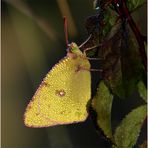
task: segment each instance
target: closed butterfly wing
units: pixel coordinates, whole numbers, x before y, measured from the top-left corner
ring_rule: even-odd
[[[60,124],[67,124],[71,123],[84,121],[87,117],[87,109],[86,107],[89,100],[91,96],[91,78],[89,68],[90,70],[90,64],[88,60],[85,56],[77,56],[69,57],[71,56],[66,56],[66,57],[53,67],[51,71],[47,74],[27,107],[24,117],[24,121],[26,126],[31,127],[46,127],[55,125]]]

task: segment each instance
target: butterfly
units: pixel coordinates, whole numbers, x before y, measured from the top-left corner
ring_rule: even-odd
[[[79,48],[75,43],[71,43],[68,49],[69,49],[66,56],[48,72],[46,76],[41,83],[27,107],[24,116],[24,122],[26,126],[35,128],[40,127],[46,127],[63,124],[67,124],[85,121],[88,115],[87,110],[87,104],[91,97],[91,85],[90,62],[86,56]]]
[[[76,43],[72,42],[73,43],[69,44],[68,39],[67,20],[64,16],[64,26],[66,43],[68,48],[66,56],[48,72],[46,76],[41,83],[27,107],[24,116],[24,122],[26,126],[35,128],[42,127],[46,127],[63,124],[67,124],[85,121],[88,115],[87,110],[87,105],[91,97],[91,76],[90,71],[101,71],[94,69],[90,69],[90,64],[89,59],[98,60],[98,58],[88,58],[86,55],[86,51],[90,50],[99,46],[95,46],[85,49],[83,52],[79,49],[88,42],[91,37],[91,34],[86,41],[78,47]]]

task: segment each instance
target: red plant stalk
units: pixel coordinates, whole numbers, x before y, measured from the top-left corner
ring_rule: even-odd
[[[120,3],[117,2],[120,0],[114,0],[115,5],[117,6],[118,11],[119,14],[122,19],[124,16],[125,20],[126,18],[134,34],[139,45],[139,50],[143,64],[147,72],[147,58],[145,49],[143,37],[142,36],[133,19],[132,16],[131,16],[126,4],[125,0],[123,0],[119,1],[123,3],[121,3],[122,5],[121,8],[118,8],[118,6],[116,5],[120,4]]]

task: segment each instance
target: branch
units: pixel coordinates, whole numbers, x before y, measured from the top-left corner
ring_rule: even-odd
[[[144,41],[144,40],[141,34],[134,21],[126,5],[126,4],[125,0],[114,0],[113,2],[116,7],[117,10],[119,15],[120,15],[121,18],[127,19],[128,22],[134,34],[139,45],[139,50],[143,64],[146,70],[147,70],[147,58],[145,50]],[[119,6],[116,5],[120,4],[119,5]]]

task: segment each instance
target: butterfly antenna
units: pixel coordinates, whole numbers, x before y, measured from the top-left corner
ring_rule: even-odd
[[[63,19],[64,21],[64,27],[65,37],[67,49],[69,46],[68,33],[68,26],[67,19],[64,15]]]

